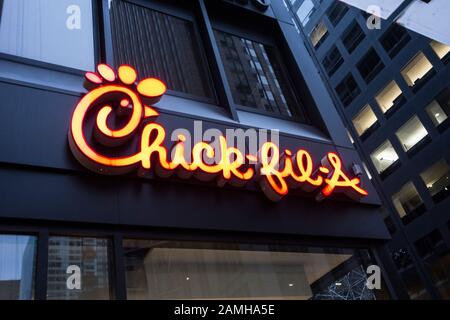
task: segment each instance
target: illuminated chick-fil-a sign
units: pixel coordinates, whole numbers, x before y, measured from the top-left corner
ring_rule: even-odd
[[[246,155],[237,148],[230,146],[224,136],[219,137],[219,147],[215,148],[209,143],[202,141],[195,144],[190,150],[186,150],[186,136],[180,133],[177,140],[170,150],[165,147],[166,131],[162,125],[152,121],[160,114],[151,106],[159,101],[166,90],[165,84],[156,78],[147,78],[137,83],[137,73],[132,67],[124,65],[119,68],[117,73],[109,66],[102,64],[97,67],[98,73],[86,72],[86,79],[92,88],[76,106],[70,126],[69,139],[70,148],[76,157],[86,168],[102,174],[124,174],[134,170],[143,176],[151,170],[161,177],[168,177],[175,173],[182,178],[196,177],[201,180],[217,179],[219,186],[228,183],[235,186],[242,186],[252,180],[256,180],[265,194],[272,200],[276,201],[288,194],[290,188],[301,187],[304,191],[317,192],[317,200],[327,197],[337,190],[343,192],[353,198],[367,196],[367,192],[360,185],[360,177],[351,178],[344,172],[341,159],[336,153],[330,152],[322,159],[319,166],[315,166],[311,154],[306,150],[300,149],[295,152],[286,149],[281,154],[278,145],[272,142],[265,142],[255,155]],[[140,139],[135,151],[131,154],[116,156],[107,155],[104,148],[115,150],[140,133]],[[112,128],[110,119],[113,113],[124,119],[117,128]],[[92,134],[98,144],[102,145],[103,153],[97,150],[86,136]],[[87,125],[89,116],[95,120],[92,132],[88,132]]]

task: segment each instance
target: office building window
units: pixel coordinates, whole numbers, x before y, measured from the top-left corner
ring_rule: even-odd
[[[409,153],[415,150],[419,147],[424,145],[428,140],[429,136],[427,131],[417,116],[415,116],[409,120],[398,130],[397,129],[396,135],[401,143],[404,151]]]
[[[77,237],[53,236],[49,238],[48,260],[47,289],[47,299],[68,300],[102,300],[110,298],[110,279],[108,255],[109,247],[109,240],[97,238]],[[80,275],[79,282],[76,277],[68,278],[74,274]]]
[[[361,91],[354,78],[352,74],[348,74],[337,86],[335,89],[344,107],[348,106],[359,94]]]
[[[439,231],[437,230],[432,231],[432,232],[421,238],[417,241],[415,242],[415,246],[418,253],[421,258],[425,258],[435,253],[436,249],[442,244],[446,245],[445,244]]]
[[[435,126],[438,127],[448,119],[448,115],[447,113],[436,100],[434,100],[426,107],[426,111]]]
[[[354,127],[361,139],[364,139],[370,135],[375,129],[379,127],[379,123],[377,118],[370,105],[366,105],[352,120]]]
[[[316,49],[323,43],[328,36],[328,30],[324,22],[320,21],[311,32],[310,37],[312,44]]]
[[[448,63],[449,60],[450,62],[450,46],[447,45],[433,40],[434,41],[431,41],[430,45],[436,54],[440,59],[444,61],[444,63]]]
[[[420,52],[402,69],[401,73],[403,77],[407,83],[413,90],[415,93],[419,89],[429,80],[431,76],[435,73],[432,65],[430,62],[422,52]]]
[[[447,128],[449,124],[448,117],[450,113],[450,89],[446,88],[436,96],[436,97],[426,108],[427,113],[430,117],[433,123],[438,129],[439,131],[443,131]]]
[[[373,163],[377,171],[382,177],[386,176],[396,168],[398,163],[399,163],[399,159],[398,155],[389,140],[388,139],[372,152],[370,156]]]
[[[443,299],[446,300],[450,299],[450,270],[449,266],[450,256],[450,252],[445,243],[439,231],[435,229],[434,231],[415,242],[415,245],[418,253],[423,259],[424,265],[432,279],[436,287],[439,291]]]
[[[322,61],[322,63],[327,73],[330,77],[337,71],[342,64],[343,62],[343,58],[338,49],[336,46],[333,46],[329,52],[326,55]]]
[[[365,35],[362,29],[359,24],[355,21],[344,31],[344,33],[342,39],[342,41],[345,47],[349,53],[352,53],[364,39]]]
[[[384,67],[384,65],[376,51],[373,48],[358,62],[357,67],[361,75],[367,84],[374,79]]]
[[[276,246],[214,243],[200,243],[125,239],[123,243],[126,272],[127,297],[131,300],[154,299],[281,299],[285,298],[296,299],[323,299],[347,295],[349,299],[376,299],[373,290],[368,290],[362,285],[357,285],[358,281],[365,283],[367,275],[364,271],[367,263],[373,263],[367,252],[342,249],[304,248],[291,248],[289,252]],[[334,297],[332,288],[338,280],[349,284],[348,288],[341,288],[345,291],[335,290]],[[345,294],[346,290],[354,286],[355,291]],[[350,272],[353,277],[346,277]]]
[[[13,235],[0,234],[0,300],[30,300],[34,298],[34,289],[35,273],[36,257],[37,241],[36,237],[31,236]]]
[[[399,272],[407,290],[409,297],[414,300],[421,300],[430,299],[430,295],[426,290],[421,279],[416,270],[412,265],[412,259],[408,249],[404,248],[400,248],[396,250],[392,250],[392,258]]]
[[[408,182],[396,193],[392,197],[392,201],[399,215],[402,219],[403,223],[407,224],[408,223],[421,214],[425,212],[425,207],[423,201],[412,182]]]
[[[403,94],[400,88],[395,81],[391,81],[385,88],[376,95],[375,99],[380,107],[382,112],[388,117],[394,112],[402,105],[407,101]]]
[[[337,1],[327,10],[327,15],[329,19],[333,26],[336,26],[342,19],[348,11],[349,10],[348,6],[341,2]]]
[[[442,159],[424,171],[420,175],[434,201],[439,202],[447,198],[450,194],[450,169],[447,163],[444,159]]]
[[[135,67],[141,77],[154,77],[162,79],[170,90],[196,97],[205,97],[209,99],[214,99],[212,83],[204,51],[195,27],[193,20],[188,20],[169,15],[121,0],[113,0],[110,6],[110,11],[115,65],[129,64]]]
[[[384,34],[380,39],[381,44],[391,58],[394,58],[406,45],[411,39],[410,35],[408,33],[405,28],[400,25],[396,23],[393,23]]]
[[[234,101],[237,105],[253,108],[259,110],[289,117],[293,116],[297,116],[301,117],[298,102],[294,93],[286,68],[282,63],[281,58],[275,47],[239,37],[220,31],[215,31],[215,33],[228,80],[231,88]]]
[[[95,66],[94,39],[93,25],[92,4],[91,0],[1,0],[0,5],[0,52],[25,58],[82,70],[93,70]]]
[[[309,22],[310,18],[315,11],[314,3],[310,0],[305,0],[301,5],[297,11],[296,13],[299,19],[303,26],[304,26]]]

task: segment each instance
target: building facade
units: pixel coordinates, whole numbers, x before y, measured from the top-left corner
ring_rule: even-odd
[[[383,200],[386,209],[385,221],[393,239],[386,245],[397,271],[392,274],[392,278],[398,277],[398,289],[407,293],[411,299],[448,299],[450,290],[449,269],[450,185],[449,123],[450,101],[450,47],[404,28],[394,21],[410,2],[399,3],[386,19],[379,19],[339,1],[298,0],[285,3],[290,9],[320,73],[335,101],[340,113],[372,179]]]
[[[400,298],[389,276],[391,267],[385,244],[391,238],[383,220],[382,203],[346,131],[331,96],[282,1],[68,0],[0,0],[0,297],[10,299],[208,299],[225,298],[318,299],[373,299]],[[227,133],[244,134],[244,147],[230,147],[240,138]],[[221,147],[218,152],[212,145],[214,141]]]

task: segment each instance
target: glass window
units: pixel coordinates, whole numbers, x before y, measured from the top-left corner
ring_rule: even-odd
[[[418,193],[413,183],[409,182],[403,186],[399,191],[392,196],[392,201],[400,217],[403,218],[407,215],[412,215],[416,216],[416,213],[424,213],[424,205],[422,199]]]
[[[386,140],[385,142],[381,144],[378,148],[374,150],[370,156],[378,173],[382,173],[383,172],[390,167],[400,159],[397,154],[390,141]]]
[[[433,66],[430,62],[422,52],[418,53],[407,65],[401,72],[402,76],[410,87],[412,87],[427,79],[425,77],[429,72],[433,70]]]
[[[410,254],[407,248],[401,248],[392,251],[392,258],[399,272],[406,287],[410,299],[417,300],[422,300],[431,298],[426,290],[422,281],[416,270],[412,265],[412,259]]]
[[[345,30],[342,39],[344,45],[349,53],[352,53],[364,39],[365,35],[362,29],[359,24],[355,21]]]
[[[417,116],[414,117],[407,121],[396,133],[397,136],[403,147],[404,151],[408,151],[415,146],[420,142],[426,137],[428,136],[428,132],[422,124]]]
[[[361,92],[359,87],[356,82],[352,74],[348,74],[337,86],[335,89],[344,107],[348,106],[359,94]]]
[[[299,116],[298,103],[289,80],[285,66],[283,65],[279,54],[274,47],[215,30],[217,42],[219,46],[227,77],[232,91],[234,102],[239,105],[253,108],[289,117],[294,115]]]
[[[393,58],[400,52],[402,48],[404,48],[411,38],[405,28],[401,26],[397,23],[393,23],[384,34],[380,39],[382,45],[391,58]]]
[[[2,0],[0,4],[0,52],[8,54],[82,70],[94,70],[95,64],[92,5],[91,0]]]
[[[109,243],[107,239],[79,237],[51,236],[49,240],[48,269],[47,290],[47,298],[61,300],[89,300],[110,299],[109,265],[108,257]]]
[[[441,106],[436,100],[434,100],[426,107],[426,111],[433,123],[436,127],[438,126],[448,119],[448,115],[447,114]]]
[[[384,65],[376,51],[373,48],[368,51],[368,53],[358,62],[357,67],[361,75],[367,84],[374,79],[384,67]]]
[[[291,252],[275,246],[215,243],[204,243],[138,240],[127,239],[123,242],[126,271],[127,299],[300,299],[376,299],[375,293],[365,287],[367,274],[365,272],[366,264],[373,263],[366,251],[356,251],[343,249],[301,248],[290,248]]]
[[[370,105],[366,105],[352,120],[354,126],[359,136],[361,136],[368,130],[378,122],[378,120]]]
[[[440,59],[444,59],[450,52],[450,46],[447,45],[433,40],[434,41],[431,41],[430,45]]]
[[[383,113],[387,113],[388,111],[396,109],[395,107],[399,106],[404,103],[405,99],[402,92],[400,88],[395,81],[391,81],[381,92],[379,92],[375,98]]]
[[[315,48],[318,48],[328,36],[328,30],[324,22],[320,21],[311,32],[310,37],[312,43]]]
[[[32,236],[10,235],[2,234],[0,237],[0,300],[30,300],[34,298],[34,290],[37,238]]]
[[[314,12],[315,11],[314,4],[311,0],[305,0],[301,5],[297,11],[297,13],[296,13],[299,19],[303,26],[305,26],[309,20],[311,16]]]
[[[438,230],[434,230],[434,231],[415,242],[415,245],[419,254],[424,260],[424,264],[434,283],[444,300],[450,299],[450,270],[449,266],[450,260],[450,250],[446,247],[442,237]]]
[[[193,22],[156,11],[121,0],[113,0],[110,6],[110,10],[115,64],[131,64],[136,68],[142,78],[147,77],[156,77],[162,79],[170,90],[201,97],[214,98],[212,83],[203,48],[199,40]]]
[[[447,163],[444,159],[442,159],[421,173],[421,177],[427,187],[430,194],[435,202],[441,201],[450,195],[450,169]]]
[[[327,14],[329,19],[331,23],[335,26],[339,23],[348,11],[349,10],[348,6],[341,2],[337,1],[327,10]]]
[[[322,63],[329,76],[332,76],[339,68],[342,64],[343,63],[343,59],[341,54],[336,46],[333,46],[332,48],[327,54],[322,61]]]

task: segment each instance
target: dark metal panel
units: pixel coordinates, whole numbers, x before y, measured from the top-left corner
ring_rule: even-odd
[[[262,193],[223,188],[166,181],[143,181],[143,179],[64,174],[60,172],[52,172],[7,168],[1,168],[0,172],[1,208],[0,217],[59,221],[176,228],[270,233],[277,234],[350,238],[385,239],[389,238],[380,213],[377,207],[347,202],[337,202],[326,201],[319,203],[305,198],[287,197],[278,203],[273,203],[266,199]]]
[[[352,148],[345,129],[339,116],[334,106],[334,104],[322,80],[321,79],[317,69],[303,42],[301,42],[298,33],[292,25],[281,22],[279,24],[287,41],[289,49],[291,50],[295,60],[300,69],[302,75],[309,89],[317,107],[319,113],[324,122],[328,132],[336,145]]]
[[[44,229],[39,232],[38,238],[37,255],[36,271],[35,282],[35,300],[46,300],[47,285],[48,269],[48,247],[49,235],[47,230]]]

